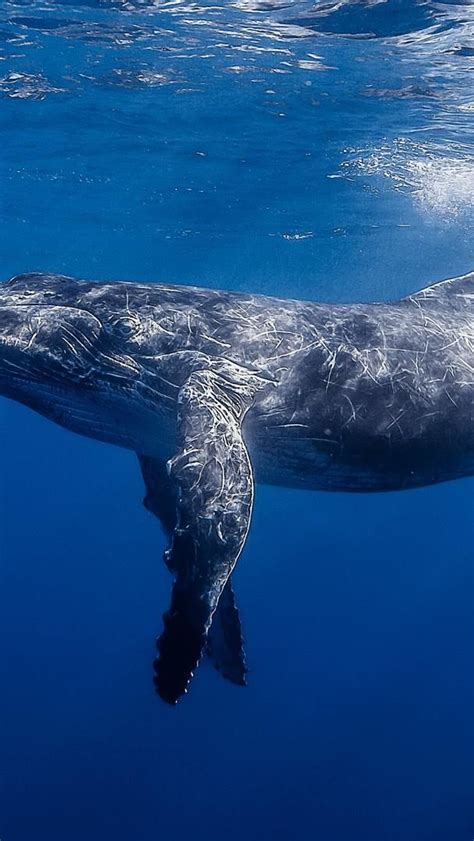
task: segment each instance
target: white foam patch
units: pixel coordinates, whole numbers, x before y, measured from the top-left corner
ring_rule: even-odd
[[[474,162],[468,149],[458,145],[447,150],[434,144],[423,144],[403,139],[399,139],[390,144],[369,150],[348,149],[349,157],[342,164],[339,176],[352,178],[356,175],[389,181],[394,189],[411,194],[414,202],[422,212],[433,215],[444,221],[454,221],[474,209]]]

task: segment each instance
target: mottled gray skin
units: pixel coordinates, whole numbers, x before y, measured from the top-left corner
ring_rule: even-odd
[[[436,284],[401,301],[366,305],[330,305],[186,287],[130,283],[94,283],[46,274],[22,275],[0,286],[0,393],[21,402],[73,431],[137,451],[147,487],[146,506],[159,516],[172,542],[165,559],[176,578],[170,611],[165,615],[165,629],[158,643],[156,685],[161,696],[173,704],[184,691],[206,645],[224,674],[236,682],[245,682],[245,666],[239,622],[229,578],[245,542],[251,517],[253,481],[310,489],[360,491],[398,490],[474,474],[474,274]]]

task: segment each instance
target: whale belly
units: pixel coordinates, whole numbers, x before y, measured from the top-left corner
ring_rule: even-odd
[[[420,487],[474,475],[474,442],[470,441],[466,448],[461,441],[454,446],[432,439],[403,442],[394,445],[392,441],[371,439],[351,441],[337,440],[322,436],[308,437],[271,432],[258,439],[250,434],[248,443],[258,483],[311,490],[363,492],[398,490]]]
[[[169,458],[174,449],[175,429],[174,414],[131,400],[129,395],[115,392],[105,393],[100,396],[79,388],[67,388],[61,385],[32,382],[24,380],[14,382],[11,378],[9,387],[2,388],[3,395],[20,402],[66,429],[89,438],[159,458]]]

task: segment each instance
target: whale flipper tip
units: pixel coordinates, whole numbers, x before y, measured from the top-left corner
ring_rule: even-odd
[[[154,683],[158,694],[167,704],[175,705],[181,696],[187,692],[187,687],[202,656],[206,643],[207,634],[205,629],[209,622],[208,612],[204,610],[205,616],[196,616],[196,607],[200,602],[176,586],[173,593],[171,609],[164,614],[164,631],[157,641],[159,656],[154,663],[155,674]]]

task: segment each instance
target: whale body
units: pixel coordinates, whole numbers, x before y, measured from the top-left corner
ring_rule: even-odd
[[[164,558],[175,580],[155,663],[155,685],[162,698],[173,705],[185,691],[202,655],[207,652],[223,675],[235,683],[245,683],[246,667],[240,623],[230,576],[244,545],[250,524],[255,482],[312,490],[367,491],[403,490],[474,474],[474,273],[437,283],[398,301],[369,304],[324,304],[184,286],[122,282],[98,283],[45,273],[29,273],[0,284],[0,394],[20,402],[74,432],[136,451],[146,486],[145,506],[158,517],[171,542]]]

